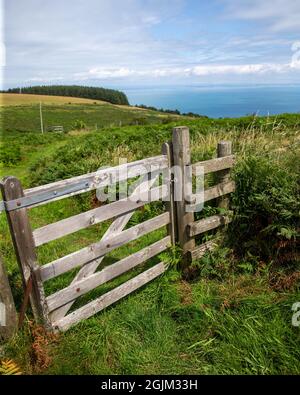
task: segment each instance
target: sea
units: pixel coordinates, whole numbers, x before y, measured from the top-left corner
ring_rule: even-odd
[[[259,85],[243,86],[184,86],[176,87],[172,86],[164,87],[131,87],[123,89],[127,95],[131,105],[138,105],[142,104],[159,108],[174,110],[178,109],[181,113],[186,113],[190,112],[215,118],[238,117],[252,114],[265,115],[274,115],[284,113],[300,113],[300,84],[298,85],[291,85],[263,86]]]

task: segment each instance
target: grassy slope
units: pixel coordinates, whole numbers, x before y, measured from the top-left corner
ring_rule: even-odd
[[[31,338],[28,325],[5,347],[5,355],[16,359],[25,371],[32,373],[89,373],[93,374],[116,373],[200,373],[207,374],[240,373],[253,374],[300,373],[299,351],[300,329],[291,327],[291,304],[300,300],[299,292],[275,292],[268,281],[268,272],[260,271],[255,274],[242,271],[217,278],[203,276],[192,282],[183,281],[175,270],[170,270],[166,275],[112,307],[75,327],[47,345],[43,336]],[[116,164],[117,156],[127,157],[131,160],[160,152],[161,143],[169,139],[172,126],[183,122],[189,126],[192,134],[193,160],[207,159],[214,156],[217,141],[224,138],[233,140],[236,153],[242,157],[253,151],[263,154],[266,149],[273,151],[280,149],[276,155],[285,155],[286,147],[298,142],[300,116],[287,116],[263,121],[261,128],[254,128],[249,119],[229,120],[183,120],[167,125],[112,127],[96,131],[72,133],[68,135],[37,135],[32,113],[23,107],[14,107],[5,121],[6,127],[5,144],[21,143],[22,160],[16,165],[2,169],[2,175],[13,174],[21,178],[27,187],[33,180],[38,183],[95,169],[100,165]],[[39,249],[39,261],[45,263],[98,239],[108,225],[104,224],[68,236]],[[86,200],[72,199],[72,206],[66,200],[32,210],[31,217],[35,227],[67,217],[88,208]],[[17,304],[21,303],[21,284],[5,221],[2,215],[0,222],[0,249],[8,268]],[[161,237],[163,229],[111,253],[103,264],[108,264],[143,247]],[[81,303],[102,293],[139,272],[142,267],[85,296]],[[75,273],[69,273],[47,284],[46,291],[51,293],[70,282]],[[158,213],[162,208],[159,204],[134,215],[131,225]],[[74,118],[73,107],[64,106],[59,113],[63,122],[70,123]],[[227,249],[218,252],[217,258],[219,266],[228,261]],[[16,132],[16,123],[23,112],[23,130],[32,130],[33,133]],[[114,122],[116,113],[109,113],[105,122]],[[82,120],[85,107],[79,107],[77,112]],[[91,119],[95,114],[93,109],[85,119]],[[157,257],[147,264],[157,262]],[[121,119],[124,114],[118,113]],[[52,362],[47,361],[50,355]]]
[[[40,132],[40,113],[39,102],[43,101],[43,118],[44,128],[50,127],[56,125],[64,126],[65,131],[72,130],[74,123],[78,120],[83,121],[88,129],[102,128],[106,126],[117,125],[115,126],[134,124],[159,123],[169,119],[178,119],[178,116],[171,117],[166,114],[142,109],[135,107],[115,105],[108,103],[93,100],[51,96],[28,95],[0,94],[2,101],[1,113],[2,133],[19,131],[22,132]]]
[[[60,104],[64,105],[69,103],[72,104],[95,104],[93,103],[101,104],[105,104],[106,102],[98,100],[94,100],[81,98],[72,97],[54,96],[39,95],[27,94],[2,93],[0,95],[0,106],[11,106],[32,105],[42,103],[43,105],[48,104]]]
[[[137,107],[130,106],[124,105],[111,104],[105,101],[99,100],[90,99],[73,97],[61,96],[44,95],[24,94],[4,93],[0,93],[0,106],[15,106],[34,105],[42,103],[43,105],[52,104],[56,105],[61,104],[61,105],[72,104],[95,104],[110,105],[115,107],[120,108],[145,112],[147,110]]]

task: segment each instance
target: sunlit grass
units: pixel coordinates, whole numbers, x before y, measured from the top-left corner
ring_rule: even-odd
[[[224,241],[219,250],[196,263],[197,275],[185,282],[173,266],[168,272],[145,287],[93,317],[80,323],[47,346],[52,359],[50,366],[40,372],[46,374],[300,374],[300,330],[291,325],[291,305],[300,299],[299,287],[275,291],[271,284],[268,269],[271,262],[259,262],[250,254],[235,260],[231,249],[220,231],[220,240]],[[35,134],[14,133],[7,143],[20,139],[22,146],[22,161],[3,170],[2,175],[12,174],[19,177],[26,187],[85,173],[106,165],[117,165],[119,157],[124,157],[131,161],[145,157],[160,154],[162,142],[170,140],[173,125],[185,124],[190,127],[191,133],[193,162],[215,157],[217,142],[223,139],[231,140],[237,159],[237,169],[241,169],[247,157],[263,158],[288,172],[297,174],[297,157],[299,150],[300,114],[264,118],[250,118],[215,120],[183,120],[164,125],[111,127],[96,131],[39,137]],[[99,240],[109,225],[109,221],[67,236],[38,248],[39,263],[44,264]],[[90,197],[81,199],[77,198],[67,199],[33,209],[30,213],[33,229],[90,209]],[[4,348],[5,356],[18,362],[24,372],[38,373],[32,361],[32,338],[27,321],[24,327]],[[16,302],[19,308],[22,298],[22,285],[5,217],[0,215],[0,253],[7,267]],[[131,254],[163,237],[167,231],[163,228],[111,252],[102,263],[100,268]],[[73,308],[97,297],[162,259],[156,257],[145,264],[83,296]],[[45,283],[47,295],[71,283],[78,269]],[[140,211],[133,218],[130,227],[147,217]],[[114,114],[104,113],[105,122],[112,122]],[[155,207],[149,213],[156,214],[161,207]],[[244,253],[250,247],[242,244]],[[297,270],[296,265],[291,270]]]

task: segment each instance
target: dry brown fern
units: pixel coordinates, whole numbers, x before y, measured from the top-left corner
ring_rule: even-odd
[[[48,333],[46,331],[42,326],[36,326],[33,322],[29,322],[30,327],[33,340],[31,353],[32,361],[35,371],[40,372],[46,369],[50,366],[52,359],[50,355],[50,346],[52,343],[57,341],[58,337],[57,335]]]

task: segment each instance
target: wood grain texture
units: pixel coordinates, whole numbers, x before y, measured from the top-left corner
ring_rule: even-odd
[[[233,181],[228,181],[230,182],[221,183],[204,191],[204,202],[206,202],[217,198],[230,193],[234,192],[235,188],[235,182]],[[189,207],[195,211],[197,211],[197,205],[195,204],[190,204]],[[195,201],[195,197],[194,195],[194,199]]]
[[[190,142],[189,129],[186,127],[177,127],[173,129],[173,135],[172,139],[173,151],[174,165],[180,169],[181,176],[181,180],[176,180],[175,184],[175,188],[178,194],[176,199],[177,225],[177,239],[181,248],[182,248],[184,254],[195,247],[195,243],[194,239],[189,237],[186,231],[186,227],[194,221],[194,213],[186,211],[185,197],[192,195],[192,180],[187,177],[187,167],[191,165],[190,146]]]
[[[218,156],[219,158],[226,157],[230,156],[232,153],[232,142],[230,141],[221,141],[218,143],[217,150]],[[230,169],[226,169],[218,172],[218,179],[220,183],[225,183],[229,181],[230,179]],[[230,201],[228,196],[222,196],[218,201],[218,205],[221,209],[222,208],[228,209]]]
[[[45,301],[44,289],[41,281],[32,231],[27,212],[27,209],[24,208],[19,210],[10,212],[6,212],[14,247],[21,273],[24,291],[31,274],[34,273],[32,292],[30,296],[30,300],[34,316],[37,322],[42,322],[51,331],[51,325],[48,316],[47,305]],[[14,177],[7,177],[2,181],[1,186],[2,194],[5,201],[22,198],[24,194],[20,181]]]
[[[191,251],[189,251],[191,261],[195,260],[200,259],[209,251],[212,251],[217,245],[216,241],[212,240],[209,241],[204,243],[197,247]]]
[[[121,232],[111,236],[109,240],[103,239],[99,242],[93,244],[80,250],[65,256],[49,264],[47,264],[41,267],[41,275],[44,282],[47,279],[55,277],[67,271],[83,265],[88,262],[95,261],[97,258],[105,256],[109,252],[122,246],[127,243],[145,235],[166,225],[169,223],[169,213],[163,213],[163,214],[139,224]]]
[[[75,283],[73,283],[67,287],[49,296],[46,300],[50,311],[52,311],[103,284],[109,281],[134,268],[147,260],[164,251],[171,245],[171,239],[169,235],[155,243],[127,257],[126,257],[115,263],[106,267],[100,271],[95,273],[88,277]]]
[[[7,340],[15,334],[17,327],[17,314],[12,294],[7,275],[7,274],[2,260],[0,256],[0,303],[1,303],[0,307],[0,340]],[[1,321],[4,318],[4,322]]]
[[[114,236],[122,232],[133,215],[134,211],[125,214],[120,216],[116,218],[102,237],[102,241],[108,242],[112,236]],[[95,272],[101,263],[105,256],[101,256],[89,262],[84,265],[79,271],[75,277],[72,282],[73,283],[77,282],[77,281],[89,276]],[[134,184],[133,194],[142,193],[149,190],[156,183],[158,178],[158,174],[156,173],[151,175],[150,180],[148,174],[146,174]],[[56,310],[51,313],[50,318],[55,321],[63,317],[69,310],[74,302],[70,302]]]
[[[165,272],[165,267],[164,263],[160,263],[142,273],[137,276],[105,294],[97,299],[74,311],[58,321],[54,322],[53,326],[56,331],[64,331],[68,329],[73,325],[81,321],[90,317],[133,292],[146,284],[160,275]]]
[[[99,170],[99,171],[72,178],[25,190],[24,192],[24,196],[17,201],[22,205],[21,206],[31,208],[90,191],[98,188],[102,188],[127,179],[147,174],[148,173],[165,169],[168,165],[167,156],[161,155],[122,165]],[[16,201],[9,203],[16,205]]]
[[[128,212],[133,211],[146,204],[158,200],[167,196],[167,186],[164,185],[145,192],[141,194],[137,193],[127,198],[108,204],[102,206],[77,215],[37,229],[33,233],[34,239],[36,247],[70,234],[80,230]]]
[[[234,155],[228,155],[230,156],[221,157],[205,161],[201,161],[193,164],[192,166],[194,175],[196,172],[196,168],[200,166],[204,168],[204,174],[215,172],[226,169],[231,168],[234,166],[235,159]]]
[[[176,226],[177,221],[176,218],[176,209],[174,199],[174,176],[171,170],[174,164],[173,151],[172,142],[168,142],[163,144],[162,149],[162,153],[167,156],[168,160],[168,166],[163,172],[163,184],[167,185],[168,189],[166,207],[170,214],[170,223],[168,226],[168,233],[171,237],[172,245],[175,245],[176,241],[176,231],[177,233]]]
[[[216,228],[220,226],[225,225],[231,222],[231,218],[227,216],[221,215],[215,215],[210,217],[202,219],[193,223],[189,225],[187,230],[190,237],[191,236],[192,237]]]

